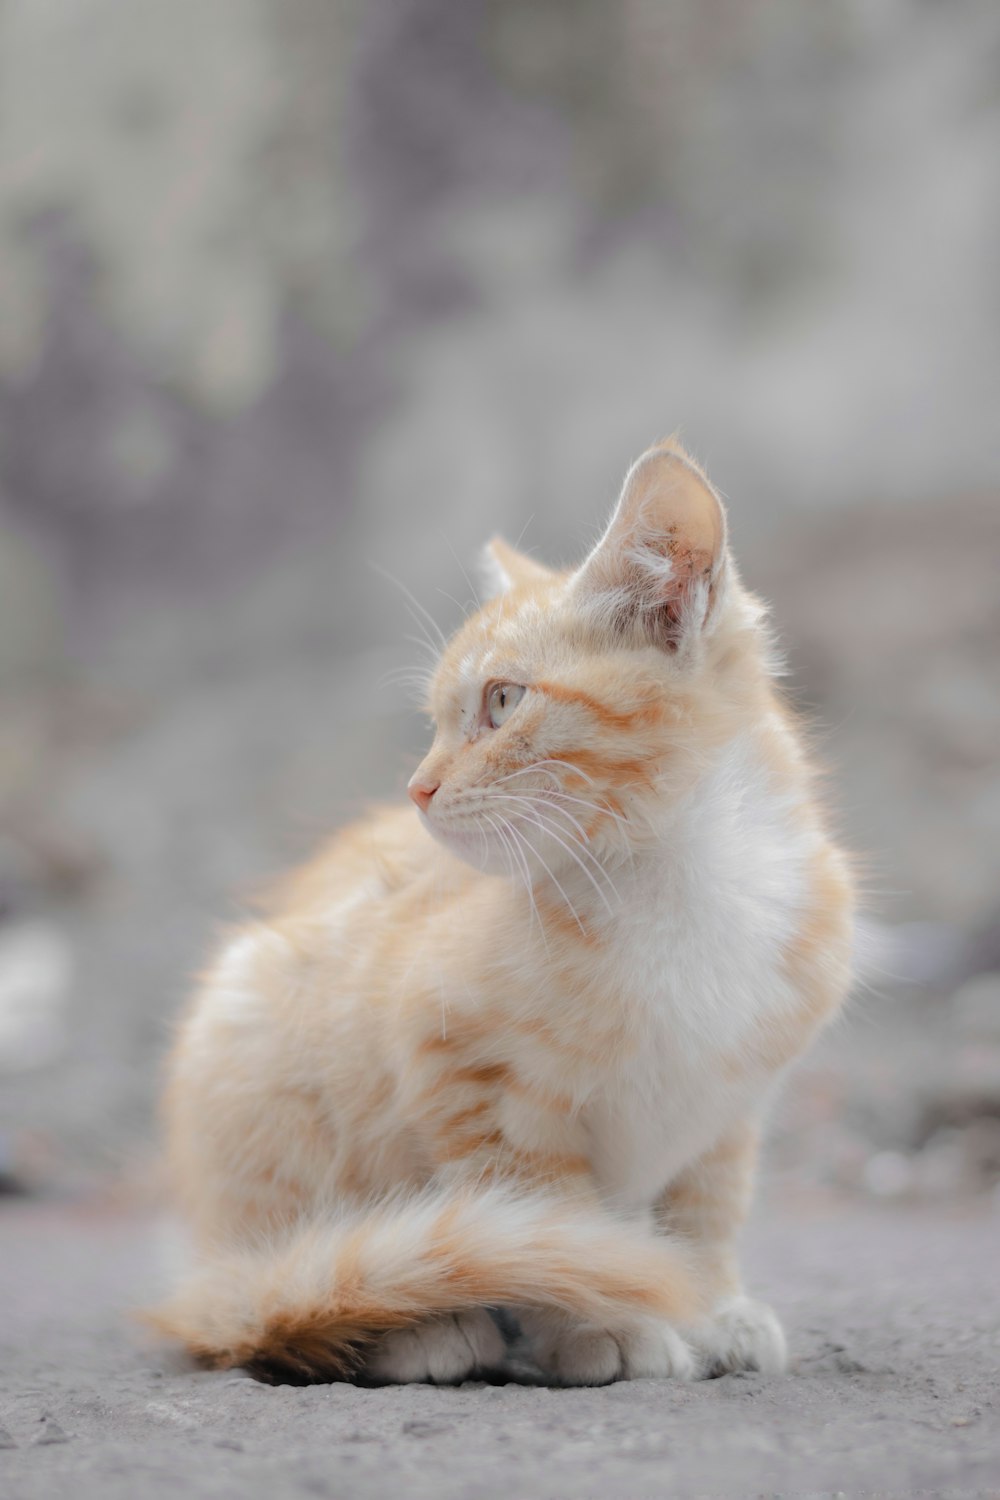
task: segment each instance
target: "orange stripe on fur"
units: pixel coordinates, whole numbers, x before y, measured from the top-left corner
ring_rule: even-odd
[[[641,726],[647,727],[660,721],[663,716],[662,704],[657,702],[647,703],[632,711],[617,712],[591,694],[580,688],[547,681],[535,681],[531,686],[554,701],[565,703],[575,703],[585,708],[603,727],[620,731],[632,731]]]

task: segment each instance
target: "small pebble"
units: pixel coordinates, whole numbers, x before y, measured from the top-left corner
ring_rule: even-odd
[[[47,1445],[61,1443],[69,1441],[69,1436],[55,1419],[46,1413],[41,1418],[43,1425],[42,1430],[32,1441],[34,1445]]]

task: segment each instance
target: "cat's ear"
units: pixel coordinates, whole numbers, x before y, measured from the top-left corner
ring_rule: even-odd
[[[484,547],[480,562],[480,571],[485,590],[485,597],[490,598],[505,593],[514,588],[550,581],[554,575],[548,568],[516,550],[500,537],[495,535]]]
[[[694,634],[712,625],[725,585],[727,528],[724,507],[701,469],[673,438],[646,451],[630,469],[608,529],[578,572],[573,588],[580,603],[597,612],[609,629],[634,633],[639,630],[664,648],[673,650]]]

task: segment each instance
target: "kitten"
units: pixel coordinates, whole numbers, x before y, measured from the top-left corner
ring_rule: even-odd
[[[772,681],[775,665],[760,603],[742,587],[727,548],[725,511],[703,473],[672,439],[646,452],[631,469],[605,535],[577,570],[554,572],[495,540],[490,549],[497,594],[445,646],[430,689],[435,741],[408,786],[414,806],[382,809],[346,830],[286,885],[269,914],[224,947],[184,1023],[172,1062],[166,1109],[175,1194],[193,1233],[200,1264],[153,1321],[209,1366],[243,1365],[268,1379],[458,1380],[504,1362],[504,1341],[487,1308],[511,1308],[544,1374],[566,1384],[785,1367],[785,1340],[773,1311],[743,1293],[735,1240],[750,1199],[760,1122],[781,1075],[838,1008],[849,985],[852,887],[845,859],[828,837],[796,728]]]

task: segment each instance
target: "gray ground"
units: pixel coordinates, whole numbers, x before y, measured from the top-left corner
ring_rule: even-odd
[[[474,1383],[457,1388],[268,1387],[236,1373],[190,1373],[137,1341],[121,1313],[147,1291],[155,1234],[148,1220],[114,1208],[52,1204],[25,1206],[6,1218],[0,1287],[4,1311],[0,1394],[0,1491],[9,1500],[77,1493],[97,1498],[185,1495],[419,1497],[617,1497],[785,1494],[1000,1495],[1000,1289],[996,1273],[997,1217],[982,1209],[972,1213],[765,1205],[747,1239],[752,1281],[786,1319],[793,1353],[793,1372],[780,1380],[748,1375],[683,1387],[649,1381],[585,1391]]]

